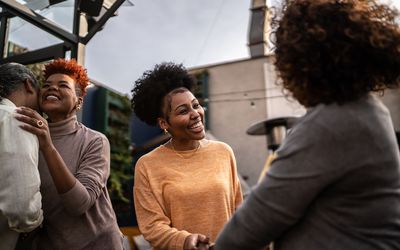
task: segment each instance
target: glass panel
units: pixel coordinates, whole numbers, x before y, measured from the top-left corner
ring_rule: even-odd
[[[125,0],[123,4],[121,5],[124,6],[131,6],[129,7],[133,6],[134,6],[134,5],[132,1],[133,0]]]
[[[72,32],[73,26],[73,18],[74,0],[50,0],[52,1],[46,0],[16,0],[20,3],[23,4],[42,16],[52,21],[61,27],[70,32]],[[52,3],[52,5],[49,4]]]
[[[74,5],[74,0],[66,0],[68,1],[64,1],[57,4],[51,5],[49,7],[34,11],[46,18],[54,22],[58,25],[71,33],[72,33],[73,29]]]
[[[35,50],[57,44],[64,42],[62,40],[44,31],[33,25],[18,17],[10,18],[9,27],[9,34],[7,43],[8,45],[6,56],[18,55],[29,51]]]

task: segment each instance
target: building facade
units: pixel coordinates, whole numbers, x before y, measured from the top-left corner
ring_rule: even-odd
[[[253,136],[246,133],[247,129],[253,124],[268,118],[291,115],[302,115],[305,111],[297,102],[288,100],[276,83],[276,75],[273,66],[273,56],[269,55],[260,57],[218,64],[195,68],[190,69],[189,72],[194,75],[207,74],[207,91],[205,101],[207,108],[207,128],[209,132],[219,140],[226,142],[233,148],[236,158],[239,172],[250,186],[256,184],[262,169],[268,156],[267,144],[265,136]]]

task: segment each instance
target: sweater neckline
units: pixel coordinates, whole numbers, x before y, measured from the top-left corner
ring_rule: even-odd
[[[74,115],[64,120],[57,122],[52,123],[48,123],[50,132],[52,137],[55,136],[61,136],[71,134],[77,131],[79,127],[79,123],[78,123],[76,115]]]
[[[165,144],[160,145],[161,147],[170,152],[174,153],[178,153],[184,155],[192,154],[193,152],[197,151],[196,153],[200,152],[201,151],[207,147],[210,143],[210,140],[206,140],[206,142],[202,143],[200,147],[198,149],[182,150],[174,150],[171,148],[164,145]]]

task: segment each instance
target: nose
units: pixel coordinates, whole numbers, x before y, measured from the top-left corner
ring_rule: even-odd
[[[56,85],[50,85],[48,89],[51,90],[58,90],[58,86]]]
[[[195,109],[192,109],[191,111],[190,118],[195,120],[196,119],[200,116],[199,110]]]

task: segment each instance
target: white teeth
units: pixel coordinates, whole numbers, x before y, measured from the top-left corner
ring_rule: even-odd
[[[197,122],[191,126],[190,127],[191,129],[196,128],[202,126],[202,124],[199,120],[199,122]]]
[[[59,100],[59,98],[53,95],[50,95],[46,97],[46,100]]]

